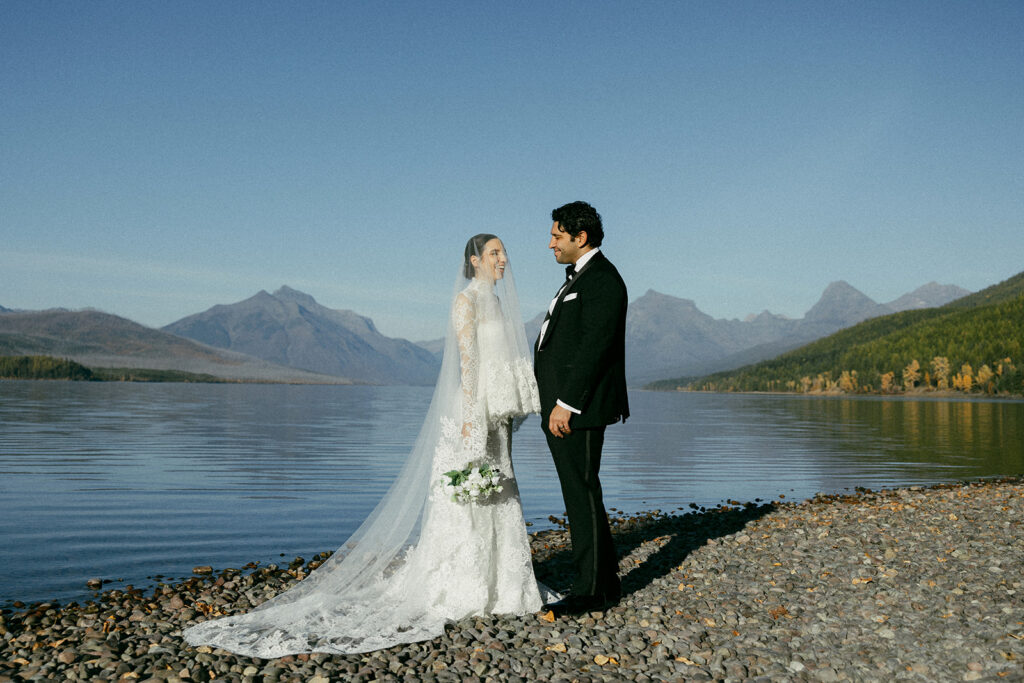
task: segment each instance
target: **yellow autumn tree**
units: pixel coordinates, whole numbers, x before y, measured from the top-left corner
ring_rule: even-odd
[[[962,365],[960,372],[953,377],[953,387],[965,392],[969,392],[973,385],[973,369],[970,364],[965,364]]]
[[[846,393],[856,393],[858,386],[857,375],[857,371],[847,371],[843,370],[839,380],[839,386],[840,390]]]
[[[915,359],[903,369],[903,382],[905,390],[909,390],[915,387],[920,378],[920,363]]]
[[[936,388],[941,390],[949,388],[949,379],[950,367],[948,357],[937,356],[932,359],[931,364],[932,373],[936,381]]]
[[[880,389],[882,393],[892,393],[893,389],[894,376],[894,372],[888,372],[880,375]]]
[[[976,376],[978,387],[987,392],[991,393],[994,387],[991,382],[995,374],[987,364],[983,364],[979,369]]]

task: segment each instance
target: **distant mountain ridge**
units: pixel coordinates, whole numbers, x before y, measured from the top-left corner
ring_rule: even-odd
[[[887,305],[892,312],[937,307],[966,297],[972,293],[955,285],[942,285],[935,282],[931,282],[915,290],[898,298]]]
[[[833,326],[845,326],[872,317],[893,312],[888,306],[877,303],[845,281],[837,281],[829,284],[818,301],[805,314],[803,321],[804,325],[822,324]]]
[[[283,286],[272,294],[262,291],[250,298],[233,304],[222,304],[165,326],[164,331],[215,347],[243,353],[278,364],[330,375],[338,375],[370,383],[432,384],[436,379],[440,363],[429,351],[407,340],[386,337],[376,329],[371,319],[351,311],[331,309],[321,305],[311,295]]]
[[[1020,393],[1024,390],[1024,360],[1021,356],[1024,337],[1024,272],[995,285],[937,307],[910,309],[870,319],[767,360],[697,378],[667,379],[652,383],[649,388],[674,389],[687,386],[711,391],[879,391],[886,393],[915,390],[947,390]]]
[[[942,305],[971,292],[954,285],[941,285],[931,282],[887,304],[878,304],[845,281],[836,281],[827,286],[819,299],[802,319],[792,319],[766,311],[743,320],[715,319],[699,310],[692,300],[674,297],[650,290],[628,306],[626,340],[627,378],[631,385],[672,377],[696,376],[737,367],[769,358],[867,319],[913,308],[928,308]]]
[[[154,331],[112,315],[105,340],[96,348],[89,312],[59,311],[72,315],[61,332],[52,329],[40,338],[15,340],[0,327],[0,352],[42,353],[63,356],[100,367],[153,367],[226,376],[216,367],[195,367],[202,353],[235,353],[234,359],[252,364],[259,359],[268,367],[261,371],[279,376],[286,368],[362,382],[389,384],[431,384],[436,380],[444,339],[415,343],[382,335],[369,318],[352,311],[326,308],[309,295],[284,285],[273,294],[263,291],[235,304],[220,304]],[[627,319],[627,377],[631,386],[669,377],[699,376],[768,359],[863,320],[897,310],[939,306],[970,292],[955,286],[929,283],[887,304],[878,304],[842,280],[830,284],[804,318],[792,319],[766,311],[743,320],[715,319],[699,310],[695,302],[650,290],[630,304]],[[138,348],[123,345],[141,330],[168,336]],[[168,339],[184,338],[199,343],[204,352],[176,348]],[[536,339],[543,313],[525,323],[529,340]],[[4,317],[23,313],[4,309]],[[165,349],[167,357],[162,359],[157,349]]]
[[[52,309],[43,311],[0,311],[0,355],[46,355],[68,358],[88,367],[111,368],[143,368],[161,370],[175,370],[236,380],[327,383],[350,383],[342,378],[325,376],[272,364],[249,356],[213,348],[110,314],[92,310],[78,311]]]

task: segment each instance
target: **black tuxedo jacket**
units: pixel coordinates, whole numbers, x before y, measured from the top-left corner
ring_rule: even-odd
[[[540,392],[542,420],[546,421],[558,399],[582,412],[574,416],[570,423],[573,427],[588,428],[604,426],[627,418],[629,414],[625,375],[625,334],[627,303],[626,286],[614,265],[599,251],[575,275],[556,302],[543,337],[539,336],[535,346],[535,373]]]

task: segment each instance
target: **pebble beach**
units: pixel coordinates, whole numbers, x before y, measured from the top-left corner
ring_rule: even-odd
[[[193,577],[142,590],[130,586],[104,591],[98,584],[94,599],[82,604],[17,604],[0,612],[0,682],[42,680],[117,681],[241,681],[247,683],[353,681],[922,681],[1024,681],[1024,480],[1018,478],[814,497],[805,502],[734,502],[685,514],[646,513],[612,518],[625,594],[620,604],[603,612],[556,618],[549,614],[476,617],[451,624],[441,638],[362,655],[309,654],[264,661],[182,642],[183,627],[207,618],[244,611],[304,578],[327,554],[274,565],[219,569],[198,566]],[[552,518],[556,528],[531,534],[537,578],[562,590],[570,571],[564,519]]]

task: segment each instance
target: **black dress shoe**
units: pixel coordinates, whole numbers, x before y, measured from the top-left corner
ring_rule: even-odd
[[[550,603],[544,605],[542,609],[553,612],[556,616],[581,614],[587,611],[587,606],[589,603],[585,596],[568,595],[560,600]]]
[[[596,611],[601,611],[618,603],[620,596],[600,595],[581,596],[577,595],[569,595],[556,602],[545,604],[542,609],[553,612],[556,616],[565,615],[576,615]]]

